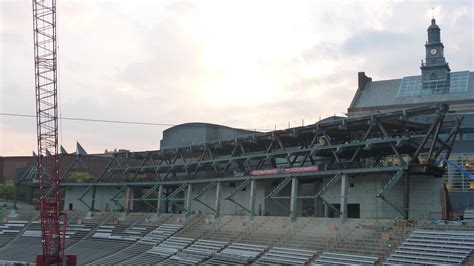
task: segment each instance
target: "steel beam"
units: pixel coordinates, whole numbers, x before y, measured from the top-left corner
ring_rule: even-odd
[[[290,206],[289,217],[292,222],[296,220],[297,212],[298,189],[299,181],[298,183],[298,178],[294,176],[292,176],[291,179],[291,193]]]
[[[250,176],[249,175],[225,177],[206,178],[183,180],[152,181],[134,182],[128,182],[127,186],[136,186],[140,187],[145,186],[152,186],[157,184],[172,185],[177,185],[191,183],[195,184],[200,183],[219,182],[241,182],[247,180],[277,180],[286,178],[289,174],[271,174],[273,175]],[[388,173],[395,172],[403,168],[399,166],[386,166],[382,167],[359,168],[347,169],[339,169],[316,172],[308,173],[294,173],[293,175],[300,178],[311,177],[324,177],[333,176],[337,174],[344,174],[355,175],[379,173]],[[80,183],[72,182],[74,183],[62,183],[62,186],[70,186],[72,187],[77,186],[82,187],[90,185],[97,186],[119,186],[123,184],[122,182]],[[33,186],[34,183],[25,185]]]
[[[336,213],[340,214],[340,210],[339,210],[334,206],[327,201],[322,197],[327,191],[328,189],[332,187],[340,180],[342,176],[341,173],[338,173],[332,177],[325,185],[323,185],[319,192],[313,197],[316,198],[317,198],[324,202],[327,206],[334,210]]]
[[[266,195],[266,198],[270,199],[277,195],[282,190],[286,187],[286,185],[290,183],[292,180],[292,176],[288,176],[280,182],[270,193]]]
[[[212,183],[208,183],[204,188],[199,191],[197,195],[193,197],[193,200],[201,204],[212,211],[215,214],[217,212],[216,209],[200,199],[201,196],[208,191],[213,187],[217,185],[217,182],[210,182]]]
[[[253,220],[253,219],[255,215],[255,210],[256,192],[256,180],[251,180],[250,182],[250,186],[249,205],[249,220]]]
[[[345,219],[348,217],[347,212],[347,203],[348,199],[347,196],[347,192],[348,180],[347,175],[342,175],[341,180],[340,204],[340,217],[341,223],[344,223]]]
[[[250,181],[254,181],[250,179],[245,179],[230,193],[225,198],[225,200],[227,200],[235,204],[247,212],[251,214],[253,213],[252,209],[244,206],[240,203],[233,199],[233,198],[237,192],[241,191],[244,188],[252,182]]]
[[[401,178],[403,176],[407,173],[405,169],[401,169],[395,173],[388,181],[384,186],[379,192],[376,196],[381,199],[385,202],[404,217],[408,217],[409,210],[408,209],[402,210],[387,199],[384,197],[384,193],[392,188]],[[404,191],[408,196],[409,191]],[[406,188],[408,189],[408,185]]]
[[[185,204],[185,215],[188,216],[190,215],[192,211],[191,209],[192,191],[192,184],[190,183],[188,184],[187,185],[186,195]]]
[[[380,197],[386,192],[384,191],[390,190],[400,179],[405,173],[405,170],[401,170],[403,169],[399,170],[388,180],[388,181],[378,193],[377,196]]]
[[[166,200],[172,201],[179,200],[184,200],[181,198],[175,198],[177,195],[185,189],[187,188],[187,184],[189,183],[181,183],[181,185],[172,192],[166,197]]]
[[[214,218],[216,219],[220,217],[221,199],[221,182],[216,182],[216,194],[215,205],[215,209]]]
[[[157,205],[156,210],[158,214],[159,214],[163,213],[162,202],[163,193],[164,187],[163,185],[159,185],[157,200]]]

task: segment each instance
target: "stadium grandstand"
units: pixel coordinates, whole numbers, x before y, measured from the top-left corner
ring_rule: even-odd
[[[168,265],[187,264],[220,265],[225,264],[252,265],[321,265],[330,264],[345,265],[426,264],[474,265],[474,259],[474,90],[474,73],[469,71],[452,71],[445,59],[439,27],[434,18],[429,26],[425,60],[421,66],[421,75],[389,80],[374,81],[363,72],[358,73],[358,88],[345,117],[331,117],[310,125],[267,132],[257,132],[204,123],[192,123],[175,126],[164,131],[160,150],[140,151],[119,150],[100,154],[90,154],[78,143],[75,152],[70,153],[61,147],[60,172],[64,179],[64,211],[67,215],[66,254],[77,254],[78,265]],[[39,213],[34,207],[38,191],[38,177],[36,173],[36,157],[0,157],[0,179],[15,179],[16,197],[2,209],[0,225],[0,265],[32,264],[41,249]]]

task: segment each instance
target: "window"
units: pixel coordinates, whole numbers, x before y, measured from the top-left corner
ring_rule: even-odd
[[[469,75],[469,71],[463,71],[461,72],[452,72],[450,75],[450,87],[449,91],[450,93],[463,92],[467,92],[468,88]]]
[[[451,72],[449,84],[444,80],[439,80],[434,79],[433,73],[430,77],[431,80],[422,83],[421,76],[412,76],[403,78],[399,90],[398,97],[421,96],[425,96],[448,93],[454,93],[467,92],[468,88],[469,78],[469,71],[462,71],[460,72]]]
[[[421,85],[421,76],[414,76],[410,77],[404,77],[400,86],[399,93],[399,97],[412,96],[418,96],[420,95]]]
[[[431,80],[423,83],[422,89],[420,93],[420,95],[425,96],[425,95],[442,94],[446,92],[447,92],[447,82],[444,80]]]
[[[474,133],[470,132],[463,132],[462,137],[463,140],[474,140]]]

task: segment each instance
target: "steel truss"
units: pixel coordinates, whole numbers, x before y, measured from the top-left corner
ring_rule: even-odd
[[[119,201],[127,187],[151,188],[146,194],[136,200],[145,200],[161,186],[171,188],[186,184],[200,183],[209,184],[206,191],[210,189],[215,182],[241,182],[231,193],[223,198],[232,202],[250,214],[254,214],[251,210],[233,199],[234,194],[249,185],[252,180],[280,180],[281,182],[272,192],[265,196],[269,199],[288,198],[277,194],[291,181],[290,175],[299,179],[330,178],[317,194],[311,197],[321,200],[329,207],[340,213],[335,207],[327,202],[323,197],[328,188],[336,184],[343,175],[352,176],[363,176],[368,174],[383,173],[392,175],[377,196],[406,217],[408,213],[407,204],[403,210],[387,200],[383,195],[404,177],[420,175],[443,176],[446,165],[436,163],[441,156],[449,157],[461,120],[446,121],[445,115],[448,110],[448,105],[437,105],[384,113],[380,113],[362,117],[348,118],[299,127],[226,140],[222,140],[172,149],[141,152],[116,152],[110,157],[101,174],[87,183],[68,182],[66,186],[86,186],[81,198],[98,186],[113,185],[122,187],[111,200]],[[202,204],[200,197],[205,191],[192,199]],[[441,138],[440,133],[449,133],[446,139]],[[209,210],[216,211],[212,206],[206,206]]]
[[[58,119],[57,96],[57,55],[56,0],[50,0],[41,1],[32,0],[35,79],[37,138],[38,156],[37,161],[39,180],[40,200],[40,215],[42,250],[42,255],[37,256],[37,263],[46,265],[61,264],[63,257],[65,234],[67,219],[64,219],[64,225],[61,229],[60,221],[62,216],[61,210],[61,198],[60,183],[62,179],[59,173],[58,148]]]

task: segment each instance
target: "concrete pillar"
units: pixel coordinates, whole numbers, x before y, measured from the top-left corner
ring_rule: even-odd
[[[290,210],[289,215],[290,221],[295,221],[296,218],[298,194],[298,181],[297,177],[292,177],[291,188],[290,206]]]
[[[256,191],[256,180],[251,180],[250,187],[249,205],[249,208],[250,212],[249,217],[248,217],[250,221],[253,220],[255,213],[255,209]]]
[[[90,210],[92,213],[95,209],[95,204],[96,190],[96,186],[93,186],[92,189],[92,193],[91,204],[89,212]]]
[[[323,202],[324,213],[324,217],[327,218],[329,218],[329,208],[327,204]]]
[[[217,182],[216,187],[216,191],[215,208],[214,206],[215,210],[214,218],[219,218],[220,214],[221,196],[221,182]]]
[[[18,184],[15,184],[14,193],[14,198],[13,209],[15,210],[17,209],[16,205],[17,205],[18,194],[19,186]]]
[[[340,206],[340,210],[341,214],[340,215],[341,222],[342,224],[347,217],[347,193],[348,179],[347,175],[343,174],[341,178],[341,190],[340,195],[341,199]]]
[[[131,187],[127,187],[126,192],[124,208],[125,206],[125,212],[127,213],[133,208],[132,204],[133,198],[133,189]]]
[[[191,203],[192,197],[191,199],[192,193],[192,185],[190,182],[187,187],[187,189],[185,201],[185,209],[186,211],[185,215],[188,216],[190,215],[191,211]]]
[[[157,200],[157,213],[159,214],[163,213],[162,202],[163,189],[163,185],[161,184],[159,187],[158,191]]]
[[[408,173],[405,173],[405,180],[404,197],[405,195],[404,204],[404,219],[407,220],[409,219],[409,211],[410,199],[409,195],[410,191],[410,179]]]

